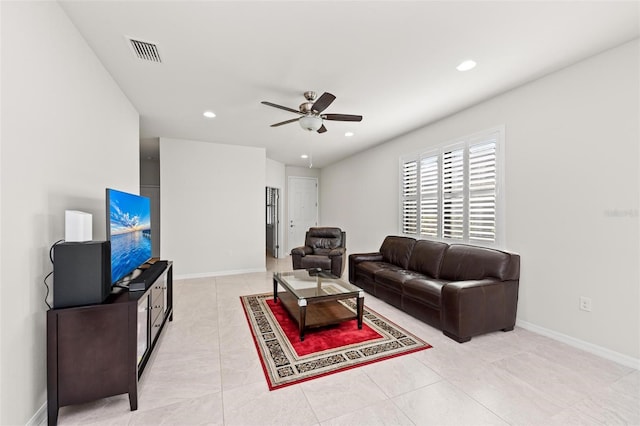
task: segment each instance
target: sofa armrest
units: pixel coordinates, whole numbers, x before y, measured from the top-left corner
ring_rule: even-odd
[[[304,269],[302,262],[302,258],[309,254],[313,254],[313,248],[305,246],[300,246],[302,247],[297,247],[291,250],[292,264],[294,270],[299,269]]]
[[[355,283],[355,266],[359,263],[365,261],[382,261],[384,256],[379,252],[374,252],[370,253],[366,253],[354,254],[349,255],[349,282]]]
[[[441,297],[441,323],[444,334],[461,343],[469,340],[472,336],[500,330],[507,331],[512,330],[515,324],[517,307],[519,280],[502,281],[493,278],[478,280],[454,281],[443,286]]]
[[[333,276],[341,277],[344,271],[344,267],[346,264],[346,248],[342,247],[338,247],[330,251],[328,255],[331,261],[331,272]]]
[[[329,252],[328,256],[331,257],[342,256],[346,253],[346,249],[343,247],[339,247],[334,249],[333,249]]]
[[[314,250],[310,247],[306,246],[300,246],[302,247],[297,247],[291,250],[291,254],[293,255],[297,255],[304,256],[308,254],[312,254]]]

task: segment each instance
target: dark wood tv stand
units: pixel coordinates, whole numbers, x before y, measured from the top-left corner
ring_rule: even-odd
[[[138,403],[137,383],[166,323],[173,320],[173,302],[172,261],[162,266],[163,270],[157,278],[145,283],[145,290],[131,291],[125,289],[118,293],[112,294],[102,304],[49,310],[47,314],[47,394],[48,426],[57,425],[59,407],[83,403],[119,394],[128,393],[131,411],[136,410]]]

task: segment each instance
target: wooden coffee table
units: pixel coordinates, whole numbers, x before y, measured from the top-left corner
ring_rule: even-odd
[[[274,300],[277,304],[279,299],[287,311],[298,324],[300,340],[304,341],[304,333],[306,329],[340,323],[347,320],[357,319],[358,329],[362,329],[364,294],[363,290],[339,278],[325,272],[312,270],[298,270],[291,272],[277,272],[273,274]],[[355,297],[357,310],[355,314],[338,301]],[[278,285],[282,286],[286,291],[278,294]]]

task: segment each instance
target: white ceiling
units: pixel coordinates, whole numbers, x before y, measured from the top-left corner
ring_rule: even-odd
[[[266,148],[268,158],[290,165],[307,166],[300,154],[312,154],[314,167],[321,167],[446,116],[536,78],[639,36],[639,2],[472,1],[468,2],[391,1],[60,1],[64,10],[140,114],[140,138],[168,137]],[[364,115],[362,123],[325,122],[328,132],[321,134],[305,132],[295,123],[271,129],[270,124],[297,117],[293,113],[259,104],[264,100],[297,109],[306,90],[333,93],[337,98],[325,112]],[[125,35],[158,44],[163,63],[144,62],[133,55]],[[479,65],[466,73],[454,69],[463,60],[471,58]],[[216,119],[205,119],[202,114],[206,109],[216,112]],[[142,156],[157,156],[144,142]],[[356,133],[352,138],[344,137],[346,130]]]

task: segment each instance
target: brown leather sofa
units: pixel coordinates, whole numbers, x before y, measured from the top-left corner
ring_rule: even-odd
[[[506,331],[513,330],[516,318],[519,281],[520,259],[518,254],[470,245],[454,244],[396,236],[387,236],[381,246],[379,252],[349,255],[349,281],[390,304],[431,325],[442,330],[445,335],[461,343],[468,341],[474,336],[499,330]]]
[[[343,273],[346,261],[345,257],[346,251],[346,233],[339,228],[331,227],[312,227],[306,232],[305,241],[305,246],[295,248],[291,250],[293,269],[321,269],[335,276],[340,277]]]

